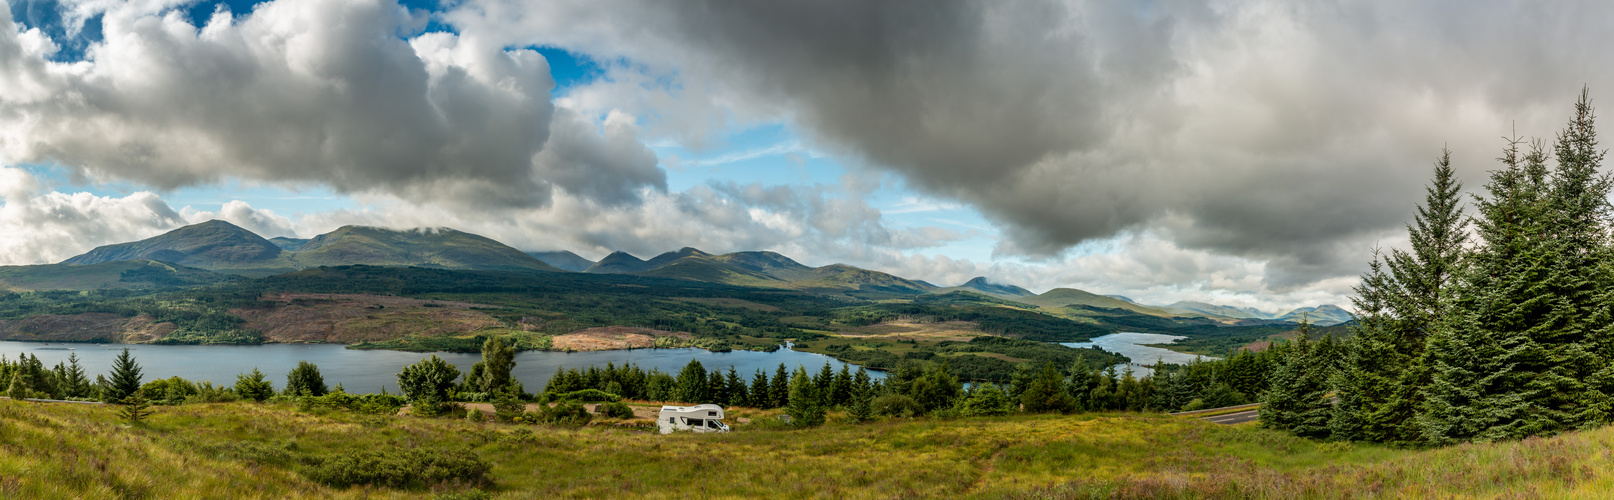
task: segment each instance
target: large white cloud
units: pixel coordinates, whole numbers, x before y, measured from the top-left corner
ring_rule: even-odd
[[[425,21],[393,2],[378,0],[282,0],[260,4],[248,15],[217,11],[203,26],[193,26],[173,2],[70,2],[69,20],[101,15],[101,41],[90,45],[82,62],[51,63],[54,44],[34,30],[12,25],[7,8],[0,8],[0,147],[0,164],[55,163],[95,180],[127,180],[162,189],[241,179],[293,185],[324,185],[344,193],[389,193],[406,199],[472,206],[542,206],[556,187],[609,204],[631,203],[641,188],[665,189],[665,176],[632,127],[608,124],[603,135],[576,113],[557,112],[548,95],[554,84],[545,58],[530,50],[509,50],[471,35],[436,33],[413,35]]]
[[[1605,64],[1614,41],[1610,3],[1574,3],[1545,8],[1522,2],[1388,2],[1174,1],[1170,2],[922,0],[905,1],[581,0],[467,0],[443,17],[462,29],[512,44],[553,44],[610,61],[607,80],[572,93],[579,106],[623,106],[666,119],[645,128],[694,142],[739,120],[784,120],[801,127],[815,142],[895,173],[929,194],[968,202],[1004,227],[1003,254],[1049,256],[1078,244],[1149,230],[1179,245],[1268,263],[1272,287],[1300,286],[1361,271],[1373,242],[1406,220],[1441,145],[1450,145],[1463,175],[1476,186],[1513,124],[1525,135],[1549,136],[1566,119],[1576,90],[1589,83],[1595,94],[1614,88],[1614,72]]]
[[[66,193],[49,190],[31,174],[23,169],[0,167],[0,264],[37,264],[54,263],[101,245],[146,238],[184,224],[187,220],[172,209],[155,193],[140,191],[122,197],[98,196],[86,192]]]

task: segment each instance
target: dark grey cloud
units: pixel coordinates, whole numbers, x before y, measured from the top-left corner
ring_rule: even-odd
[[[909,184],[930,194],[969,202],[1004,227],[1003,254],[1054,256],[1075,245],[1140,230],[1155,231],[1186,247],[1266,261],[1270,286],[1289,287],[1359,272],[1373,243],[1392,235],[1409,216],[1435,153],[1450,144],[1464,176],[1476,187],[1511,123],[1530,135],[1551,135],[1580,85],[1614,89],[1607,64],[1612,8],[1602,3],[1567,3],[1548,8],[1517,2],[1149,2],[833,1],[625,0],[528,2],[469,0],[444,17],[466,30],[511,43],[554,44],[607,60],[633,60],[612,70],[599,93],[638,102],[679,123],[711,123],[713,114],[781,118],[798,125],[817,143],[902,175]],[[660,78],[678,82],[671,91],[644,85]]]
[[[554,85],[547,62],[536,52],[480,42],[475,36],[440,33],[413,35],[426,21],[393,2],[382,0],[277,0],[236,18],[219,11],[203,26],[193,26],[163,3],[66,2],[72,18],[101,14],[102,41],[90,46],[82,63],[48,63],[52,43],[9,22],[8,9],[0,8],[0,87],[0,163],[57,163],[91,179],[132,181],[162,190],[238,178],[294,185],[324,185],[344,193],[388,193],[412,200],[475,206],[542,206],[556,187],[609,204],[635,202],[640,188],[665,189],[665,176],[632,127],[608,126],[603,136],[576,114],[557,110],[549,95]]]

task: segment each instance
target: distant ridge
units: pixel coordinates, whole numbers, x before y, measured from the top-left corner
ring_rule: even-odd
[[[1180,301],[1163,307],[1169,310],[1183,310],[1236,319],[1274,319],[1273,316],[1253,308],[1244,308],[1225,306],[1193,301]]]
[[[645,261],[625,252],[617,251],[608,255],[588,268],[583,272],[596,273],[633,273],[648,270],[649,266]]]
[[[1311,323],[1318,326],[1331,326],[1340,324],[1356,319],[1353,315],[1342,308],[1329,304],[1312,307],[1301,307],[1288,312],[1274,319],[1282,321],[1299,322],[1303,316]]]
[[[963,284],[958,287],[993,294],[1015,297],[1023,297],[1036,295],[1028,290],[1014,285],[992,283],[985,276],[974,278]]]
[[[1113,298],[1127,302],[1137,304],[1136,301],[1128,297],[1121,295],[1109,294],[1104,295],[1107,297]]]
[[[596,263],[586,259],[570,251],[563,251],[533,252],[526,253],[554,267],[568,271],[579,272],[583,272]]]
[[[183,266],[242,274],[268,275],[311,267],[359,264],[383,266],[415,266],[454,269],[518,269],[560,271],[538,259],[488,238],[447,228],[428,228],[399,230],[362,226],[346,226],[308,240],[281,238],[272,241],[225,221],[213,220],[179,228],[145,240],[104,246],[64,261],[67,265],[86,265],[120,261],[148,260],[175,263]]]

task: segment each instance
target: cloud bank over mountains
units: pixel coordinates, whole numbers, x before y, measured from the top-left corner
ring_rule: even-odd
[[[12,264],[48,261],[98,244],[143,237],[196,218],[221,217],[267,235],[319,233],[344,223],[460,227],[525,248],[651,254],[690,245],[713,251],[770,249],[814,263],[842,261],[945,284],[984,274],[1035,289],[1069,285],[1161,303],[1183,299],[1268,308],[1342,300],[1374,245],[1397,246],[1439,148],[1448,145],[1471,192],[1479,187],[1505,135],[1549,136],[1563,124],[1575,91],[1588,84],[1596,97],[1614,89],[1607,61],[1614,36],[1609,5],[1443,2],[1161,2],[906,0],[885,1],[593,0],[465,0],[428,13],[380,0],[277,0],[194,24],[171,1],[113,2],[64,1],[67,22],[102,31],[80,60],[58,61],[59,44],[35,27],[0,22],[0,166],[55,165],[88,182],[129,183],[140,188],[120,197],[55,192],[18,167],[0,171],[0,258]],[[837,183],[742,183],[714,180],[675,192],[651,144],[667,141],[701,148],[739,127],[784,123],[812,149],[832,155],[851,170]],[[212,211],[169,207],[156,192],[236,180],[294,188],[318,185],[353,198],[354,207],[299,214],[267,213],[240,201]],[[895,223],[868,199],[881,183],[975,208],[996,226],[994,234]],[[555,97],[550,63],[531,47],[558,47],[598,62],[604,75]],[[925,253],[970,238],[995,238],[996,258],[984,263]],[[452,30],[425,32],[429,22]]]

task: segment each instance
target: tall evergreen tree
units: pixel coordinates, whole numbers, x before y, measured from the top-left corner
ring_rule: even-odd
[[[110,383],[102,397],[108,402],[119,403],[140,389],[142,377],[141,369],[130,353],[129,349],[125,348],[115,359],[113,364]]]
[[[1331,405],[1325,397],[1330,387],[1327,382],[1331,373],[1327,340],[1323,342],[1313,342],[1310,338],[1310,323],[1304,316],[1300,324],[1298,337],[1289,349],[1287,358],[1278,368],[1272,377],[1272,386],[1266,394],[1259,412],[1260,423],[1263,427],[1287,430],[1299,436],[1319,438],[1328,436],[1331,413]]]
[[[771,389],[767,376],[759,367],[755,373],[749,392],[750,398],[750,404],[754,407],[761,409],[769,409],[774,407],[772,402]]]
[[[773,407],[785,407],[789,402],[789,395],[790,391],[789,386],[789,373],[783,363],[780,363],[774,377],[771,382],[771,386],[770,391],[773,399],[772,404]]]
[[[698,360],[691,360],[682,370],[677,378],[678,384],[678,397],[680,401],[691,403],[702,403],[710,397],[710,390],[708,386],[708,379],[705,369]]]
[[[1398,349],[1393,313],[1389,310],[1396,288],[1392,277],[1386,274],[1380,254],[1376,251],[1369,272],[1363,275],[1359,285],[1354,288],[1358,295],[1352,299],[1356,312],[1356,323],[1349,328],[1353,335],[1344,344],[1340,370],[1334,371],[1332,383],[1337,401],[1333,406],[1329,425],[1332,438],[1343,440],[1385,442],[1397,440],[1403,422],[1386,417],[1400,391],[1408,353]]]

